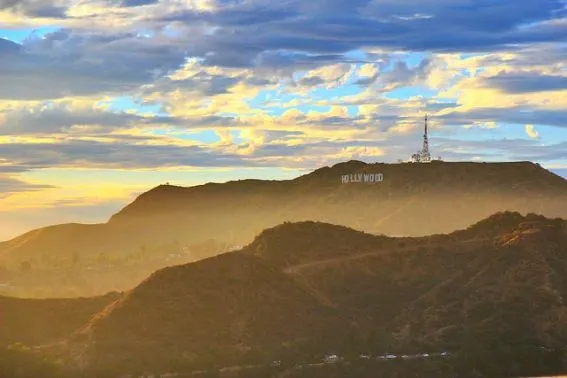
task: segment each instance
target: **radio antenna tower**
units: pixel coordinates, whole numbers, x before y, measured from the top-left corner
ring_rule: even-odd
[[[425,124],[424,129],[423,144],[422,149],[418,151],[411,156],[411,161],[415,163],[429,163],[433,161],[430,154],[428,136],[428,118],[426,113],[425,118]],[[437,159],[441,162],[441,157]]]
[[[431,157],[429,149],[428,136],[428,118],[426,113],[425,118],[425,125],[424,134],[423,145],[421,153],[420,160],[422,162],[429,162],[431,161]]]

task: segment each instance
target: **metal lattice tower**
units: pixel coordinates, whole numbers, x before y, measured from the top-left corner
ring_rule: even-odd
[[[423,146],[420,155],[420,161],[423,162],[430,162],[431,160],[431,155],[429,150],[428,135],[428,118],[426,114],[425,116],[425,127],[423,141]]]

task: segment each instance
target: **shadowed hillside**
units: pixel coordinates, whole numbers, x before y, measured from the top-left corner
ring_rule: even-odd
[[[244,367],[249,365],[268,366],[275,360],[285,361],[288,368],[307,362],[319,362],[325,354],[338,353],[352,363],[362,353],[377,355],[391,353],[408,354],[449,351],[452,357],[441,367],[435,363],[406,365],[414,371],[433,371],[446,368],[450,377],[458,371],[480,376],[526,376],[566,371],[567,309],[563,299],[567,293],[565,278],[567,274],[567,223],[560,219],[550,219],[539,215],[505,212],[493,215],[464,229],[445,235],[397,238],[370,235],[340,226],[317,222],[286,223],[260,233],[253,242],[240,251],[158,271],[133,290],[108,306],[65,342],[43,350],[65,356],[66,362],[90,371],[124,373],[213,370],[227,366]],[[311,373],[347,374],[343,368],[332,370],[325,368]],[[394,365],[391,376],[407,376],[408,371]],[[360,376],[371,376],[368,369],[359,367]],[[292,370],[287,376],[303,376],[301,370]]]
[[[327,259],[331,257],[351,256],[354,250],[360,253],[369,249],[373,250],[388,243],[393,239],[386,237],[378,237],[374,235],[355,231],[347,227],[318,222],[307,221],[298,223],[287,222],[281,225],[266,230],[259,234],[250,245],[243,249],[247,252],[268,259],[271,263],[281,267],[293,266],[298,264]]]
[[[240,222],[241,228],[239,242],[246,242],[264,228],[287,221],[312,220],[344,225],[369,232],[402,235],[428,235],[434,233],[448,232],[465,227],[496,212],[505,210],[543,213],[549,216],[567,215],[567,208],[563,201],[567,198],[567,181],[535,164],[527,162],[509,163],[457,163],[437,162],[430,164],[367,164],[357,160],[319,169],[295,180],[281,181],[246,180],[221,184],[210,184],[188,188],[161,186],[146,193],[112,217],[110,223],[114,225],[138,221],[147,222],[154,216],[156,224],[168,218],[184,220],[206,233],[215,231],[219,221],[229,226]],[[352,183],[341,184],[340,175],[355,173],[384,173],[384,182],[377,184]]]
[[[152,271],[171,264],[164,260],[167,255],[184,253],[188,258],[176,262],[187,262],[224,252],[231,246],[248,244],[260,231],[287,221],[320,221],[345,226],[372,233],[415,236],[449,232],[463,228],[498,211],[536,212],[551,217],[567,217],[567,181],[535,164],[527,162],[507,163],[463,163],[435,162],[428,164],[367,164],[356,160],[322,168],[293,180],[279,181],[244,180],[218,184],[209,184],[186,188],[165,185],[159,186],[145,193],[112,217],[108,223],[96,225],[60,225],[33,231],[0,245],[0,277],[4,267],[20,278],[22,263],[41,269],[46,266],[55,267],[57,274],[47,273],[42,281],[50,283],[45,293],[56,296],[58,288],[70,286],[49,277],[75,276],[69,262],[76,256],[87,266],[97,267],[109,256],[120,261],[114,270],[105,268],[104,287],[87,287],[75,277],[76,295],[101,294],[109,290],[125,290],[135,285],[148,271],[143,262],[132,264],[132,260],[140,261],[140,254],[156,259],[150,266]],[[352,173],[383,173],[384,181],[376,184],[360,183],[341,184],[341,175]],[[195,253],[193,247],[211,240],[213,247]],[[37,283],[25,280],[17,284],[33,288]],[[11,290],[7,293],[18,293],[23,290]],[[22,291],[27,295],[37,295],[27,291]],[[82,270],[81,277],[89,273]]]
[[[497,219],[508,223],[508,228],[493,239],[493,244],[478,251],[474,257],[454,271],[450,278],[441,282],[414,302],[398,317],[397,321],[402,337],[399,341],[426,345],[442,343],[449,347],[467,342],[467,337],[481,333],[487,344],[495,348],[499,345],[507,343],[521,345],[537,342],[538,346],[553,349],[557,348],[567,341],[567,308],[564,303],[567,287],[564,277],[567,273],[567,223],[560,219],[552,220],[533,215],[519,220],[516,213],[482,222],[470,229],[478,234],[493,228]],[[513,219],[517,219],[515,227],[511,227]]]
[[[91,347],[82,357],[90,364],[111,371],[116,367],[130,371],[140,368],[151,371],[191,366],[195,368],[204,368],[221,364],[235,365],[288,357],[307,358],[319,352],[317,345],[345,346],[352,333],[336,311],[323,305],[279,270],[267,265],[257,258],[239,253],[230,253],[192,264],[167,268],[157,272],[93,319],[75,336],[71,345],[79,351],[86,343]]]
[[[490,371],[497,376],[517,376],[542,373],[549,369],[556,372],[566,370],[564,345],[567,341],[567,307],[564,302],[567,286],[564,278],[567,273],[567,223],[560,219],[549,219],[539,215],[508,212],[494,215],[465,229],[450,234],[420,238],[384,239],[376,238],[361,242],[363,234],[353,231],[348,235],[343,233],[340,242],[332,238],[340,232],[334,225],[303,223],[305,229],[317,229],[312,240],[293,238],[301,224],[284,225],[263,233],[248,247],[249,251],[285,268],[286,272],[300,284],[325,298],[328,304],[356,322],[371,337],[368,344],[373,352],[398,351],[402,354],[436,350],[450,350],[463,354],[455,364],[473,367],[481,371]],[[301,248],[304,260],[291,263],[280,258],[288,251],[295,251],[294,245]],[[318,252],[321,245],[326,245],[326,254]],[[278,244],[274,240],[286,240],[287,244]],[[275,238],[270,232],[280,231]]]
[[[91,318],[109,304],[118,298],[120,294],[112,293],[101,297],[69,299],[47,299],[41,300],[0,297],[0,346],[4,346],[19,343],[31,346],[55,341],[67,336],[82,326]]]

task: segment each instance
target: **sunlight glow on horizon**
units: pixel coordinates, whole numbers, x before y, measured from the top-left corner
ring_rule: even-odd
[[[420,12],[432,17],[403,17],[399,14],[416,14],[413,3],[381,7],[384,0],[369,2],[363,15],[353,3],[331,3],[325,16],[311,7],[291,4],[285,12],[274,4],[274,12],[283,12],[277,22],[255,1],[225,9],[215,2],[199,2],[196,9],[179,3],[176,9],[156,0],[150,15],[143,6],[122,7],[118,4],[69,2],[62,9],[45,0],[39,0],[35,7],[23,2],[19,8],[0,8],[0,130],[0,230],[0,239],[26,229],[25,221],[9,221],[25,214],[43,221],[29,221],[30,227],[76,216],[76,221],[102,219],[138,193],[165,182],[185,186],[249,178],[288,179],[341,159],[377,160],[375,152],[380,151],[382,162],[408,158],[420,146],[423,113],[431,114],[430,142],[433,154],[451,161],[488,160],[530,160],[564,173],[567,166],[567,47],[561,41],[563,16],[554,0],[537,6],[528,0],[496,8],[486,4],[481,12],[467,14],[467,23],[454,24],[463,17],[460,7],[440,0],[419,4]],[[508,11],[507,23],[495,28],[492,12]],[[384,22],[369,16],[380,10]]]

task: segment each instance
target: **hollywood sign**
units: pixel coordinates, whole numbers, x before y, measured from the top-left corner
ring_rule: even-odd
[[[354,174],[341,175],[341,181],[344,185],[344,183],[356,183],[360,182],[369,183],[378,183],[383,181],[383,173],[373,173],[369,174],[357,173]]]

